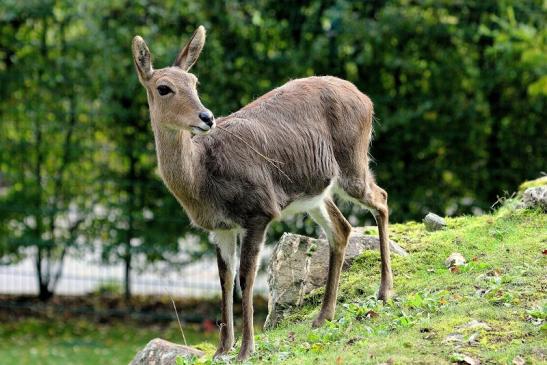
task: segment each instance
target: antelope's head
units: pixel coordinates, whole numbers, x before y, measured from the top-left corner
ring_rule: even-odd
[[[199,57],[205,42],[205,30],[204,26],[199,26],[188,42],[182,49],[171,67],[154,70],[151,61],[151,54],[144,40],[139,36],[135,36],[132,43],[133,58],[141,84],[146,88],[152,123],[178,130],[184,129],[190,131],[194,134],[207,134],[215,125],[214,116],[200,101],[197,91],[197,77],[189,72],[191,68]]]

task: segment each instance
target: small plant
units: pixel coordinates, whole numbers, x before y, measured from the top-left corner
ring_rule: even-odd
[[[381,310],[382,310],[383,304],[382,302],[373,297],[368,297],[365,301],[357,303],[349,303],[343,304],[343,308],[345,308],[347,312],[356,319],[360,321],[377,317]]]
[[[120,281],[115,279],[108,279],[100,282],[92,292],[94,294],[102,296],[117,296],[121,295],[123,291],[122,286]]]
[[[197,359],[199,359],[195,356],[189,356],[191,357],[183,356],[177,356],[176,359],[176,365],[194,365],[197,363]]]
[[[547,302],[543,303],[544,304],[533,309],[527,311],[528,319],[531,322],[536,325],[540,326],[540,328],[543,333],[547,333]]]
[[[547,318],[547,302],[542,305],[535,308],[527,311],[528,315],[532,318],[545,321]]]

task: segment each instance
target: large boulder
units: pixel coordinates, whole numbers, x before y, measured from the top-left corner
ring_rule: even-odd
[[[519,195],[523,194],[526,190],[530,188],[543,186],[547,186],[547,176],[543,176],[541,177],[536,179],[523,182],[519,187],[518,191]]]
[[[130,365],[176,365],[176,358],[180,356],[189,358],[193,356],[200,357],[204,355],[202,351],[186,346],[172,343],[168,341],[158,338],[152,340],[135,356]]]
[[[267,329],[272,328],[296,306],[302,305],[305,295],[316,289],[325,285],[328,273],[329,253],[329,245],[327,239],[317,239],[290,233],[285,233],[274,248],[268,268],[269,299],[268,308],[268,315],[264,327]],[[379,249],[379,239],[376,237],[363,235],[361,228],[352,230],[346,251],[344,265],[344,270],[349,267],[354,258],[366,250]],[[391,252],[400,255],[409,255],[406,251],[394,242],[390,241]]]
[[[525,190],[523,194],[522,201],[522,207],[525,208],[532,209],[539,208],[547,212],[547,186],[538,186],[536,187],[531,187]]]

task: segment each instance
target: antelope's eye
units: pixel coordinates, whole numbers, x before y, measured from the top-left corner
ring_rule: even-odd
[[[161,85],[157,87],[158,93],[163,96],[169,94],[169,93],[173,93],[173,90],[169,87],[165,85]]]

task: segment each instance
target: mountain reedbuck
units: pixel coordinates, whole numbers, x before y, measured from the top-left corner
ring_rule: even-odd
[[[293,80],[257,99],[233,114],[215,120],[212,113],[201,104],[196,88],[197,78],[188,71],[198,59],[205,42],[205,29],[200,25],[177,57],[173,66],[156,70],[152,68],[150,51],[142,38],[137,35],[133,40],[133,56],[139,78],[147,93],[160,173],[166,185],[182,206],[195,225],[209,231],[216,247],[219,274],[222,291],[220,344],[215,356],[227,353],[234,346],[233,311],[233,293],[237,241],[240,237],[240,257],[239,276],[242,292],[243,338],[238,360],[246,360],[254,350],[252,294],[259,256],[269,223],[286,215],[305,211],[324,229],[330,245],[330,257],[327,284],[322,306],[312,326],[317,327],[334,317],[339,276],[351,227],[331,198],[331,190],[369,209],[378,222],[381,253],[381,281],[378,297],[385,300],[391,296],[392,278],[388,240],[388,209],[386,192],[377,185],[368,165],[368,150],[372,132],[373,108],[372,101],[351,83],[334,77],[315,77]]]

